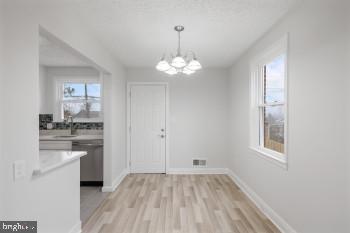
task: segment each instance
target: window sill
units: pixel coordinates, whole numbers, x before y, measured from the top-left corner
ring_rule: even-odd
[[[276,165],[285,170],[288,170],[288,167],[287,160],[283,158],[278,157],[270,153],[269,152],[259,148],[251,147],[250,148],[254,153],[257,156],[264,159],[265,160]]]

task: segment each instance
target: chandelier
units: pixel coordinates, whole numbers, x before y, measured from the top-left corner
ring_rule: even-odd
[[[181,43],[180,45],[181,40],[180,33],[185,30],[183,26],[175,26],[174,30],[178,33],[178,47],[176,56],[170,55],[170,61],[167,61],[165,53],[159,62],[156,67],[157,70],[164,72],[170,75],[174,75],[179,73],[183,73],[189,75],[194,73],[198,70],[202,68],[201,64],[200,64],[195,55],[192,51],[188,52],[183,56],[181,53]]]

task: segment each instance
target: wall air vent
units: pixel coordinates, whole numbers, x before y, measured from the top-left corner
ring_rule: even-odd
[[[200,168],[207,167],[207,159],[202,159],[203,158],[199,159],[193,159],[192,162],[193,160],[192,164],[194,168]]]

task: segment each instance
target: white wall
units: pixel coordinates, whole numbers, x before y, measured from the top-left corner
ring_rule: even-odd
[[[3,67],[3,22],[4,24],[3,15],[3,2],[4,1],[0,0],[0,83],[2,84],[4,80]],[[0,183],[3,184],[4,182],[4,177],[2,173],[3,169],[4,171],[3,164],[4,164],[3,159],[3,145],[2,147],[3,142],[2,138],[2,134],[0,132]],[[3,192],[4,194],[4,188],[0,186],[0,219],[5,219],[3,218],[4,214],[4,208],[3,204],[4,198]],[[4,99],[2,94],[3,92],[3,85],[0,85],[0,104],[1,108],[0,109],[3,109],[3,101]],[[3,129],[3,123],[2,116],[3,114],[0,114],[0,129]],[[2,113],[3,110],[1,110],[0,113]]]
[[[38,232],[63,233],[67,232],[71,233],[73,228],[79,223],[80,215],[80,161],[76,159],[76,161],[56,170],[50,172],[39,177],[34,177],[29,185],[30,191],[26,190],[21,195],[35,195],[36,197],[32,200],[37,202],[35,203],[27,203],[27,205],[34,205],[36,206],[27,210],[22,210],[23,207],[11,206],[11,208],[18,208],[18,210],[10,210],[10,212],[15,211],[22,211],[22,213],[17,212],[15,216],[10,219],[7,211],[5,214],[5,220],[38,220]],[[25,185],[23,181],[18,182]],[[27,196],[25,199],[29,199]]]
[[[112,172],[112,182],[115,184],[117,178],[118,178],[122,171],[124,171],[127,166],[126,163],[126,81],[123,79],[110,79],[111,91],[111,106],[108,111],[111,111],[111,114],[107,114],[107,108],[107,107],[104,108],[105,116],[108,115],[111,116],[111,120],[108,122],[113,122],[113,124],[109,125],[105,117],[104,128],[105,132],[107,128],[110,129],[111,135],[111,141],[112,149],[111,147],[112,154],[117,155],[112,157],[111,165],[113,163]],[[116,106],[124,106],[122,107],[114,107]]]
[[[348,69],[347,72],[347,81],[348,79],[347,88],[347,94],[348,92],[347,101],[347,133],[348,131],[347,138],[347,153],[345,154],[349,155],[350,153],[350,102],[350,23],[348,23],[347,30],[347,65]],[[348,156],[348,165],[347,169],[348,173],[347,180],[347,187],[348,187],[347,191],[348,203],[347,208],[348,212],[347,219],[350,219],[350,156]],[[347,12],[350,12],[350,3],[348,0],[347,8]],[[350,221],[348,221],[348,232],[350,232]],[[350,22],[350,14],[348,14],[347,22]]]
[[[224,69],[205,69],[196,74],[189,76],[169,76],[152,68],[147,69],[127,69],[127,78],[128,82],[168,82],[170,91],[170,168],[174,169],[181,168],[192,168],[192,158],[202,157],[208,159],[208,168],[226,168],[228,149],[228,143],[227,139],[228,135],[227,127],[228,123],[228,71]]]
[[[40,66],[39,72],[40,94],[39,101],[40,99],[40,109],[39,114],[52,114],[56,113],[54,116],[54,121],[61,121],[57,117],[57,107],[56,92],[57,92],[55,84],[58,79],[64,79],[66,78],[71,80],[75,79],[79,79],[83,78],[88,79],[90,78],[99,80],[100,76],[100,72],[95,69],[91,67],[48,67]]]
[[[52,107],[48,104],[50,103],[47,98],[48,98],[47,94],[50,93],[47,89],[48,89],[47,84],[48,83],[47,76],[47,68],[44,66],[40,65],[39,68],[39,113],[42,114],[47,114],[50,112],[49,108]]]
[[[349,100],[346,95],[346,80],[345,27],[347,22],[345,18],[346,13],[342,0],[307,0],[302,6],[292,12],[245,53],[231,69],[230,90],[231,147],[230,164],[231,170],[297,231],[301,233],[345,233],[348,220],[346,216],[346,164],[348,155],[345,150],[345,145],[346,134],[344,124],[348,120],[344,106]],[[289,55],[289,104],[288,153],[289,167],[287,171],[255,155],[249,148],[249,68],[251,59],[280,38],[289,32],[290,36]]]
[[[73,227],[66,222],[61,221],[62,216],[71,217],[71,222],[77,222],[76,207],[80,205],[75,200],[76,205],[66,201],[53,189],[48,191],[46,185],[41,185],[40,181],[31,179],[31,174],[38,155],[38,147],[39,133],[38,129],[39,89],[39,66],[38,62],[39,24],[96,63],[103,67],[111,73],[111,92],[122,92],[117,94],[119,99],[111,99],[110,121],[105,123],[106,127],[115,129],[110,134],[108,150],[110,154],[107,163],[111,172],[106,182],[111,183],[117,175],[121,173],[125,164],[125,118],[124,114],[125,104],[125,89],[124,71],[117,59],[110,55],[109,51],[103,48],[75,17],[74,12],[60,6],[62,4],[43,1],[41,3],[7,0],[3,16],[6,23],[3,28],[4,51],[0,54],[7,58],[1,63],[4,67],[4,81],[2,78],[0,86],[4,89],[2,97],[6,96],[6,100],[2,105],[2,109],[6,109],[6,114],[0,114],[4,117],[1,122],[5,122],[1,129],[4,157],[2,174],[3,180],[1,189],[5,188],[4,205],[1,209],[5,214],[4,219],[32,219],[39,220],[40,232],[54,232],[57,228],[60,233]],[[12,176],[12,165],[15,160],[25,160],[27,165],[27,173],[25,179],[14,183]],[[56,211],[50,211],[57,204],[61,204],[61,208]],[[53,200],[40,196],[49,195]]]

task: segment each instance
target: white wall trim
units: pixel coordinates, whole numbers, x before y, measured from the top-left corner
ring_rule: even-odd
[[[102,192],[114,192],[119,185],[123,180],[129,173],[129,170],[128,169],[124,169],[120,175],[112,182],[112,186],[103,186],[102,188]]]
[[[249,136],[250,148],[254,149],[254,154],[258,155],[262,157],[267,156],[267,161],[277,163],[282,168],[288,170],[288,117],[288,80],[289,75],[288,71],[289,59],[289,50],[288,46],[289,42],[289,34],[287,33],[281,38],[266,49],[265,49],[258,55],[251,59],[250,64],[250,74],[249,87],[250,95],[249,100],[250,104],[249,121]],[[283,106],[284,120],[284,153],[280,153],[276,151],[266,148],[260,143],[264,137],[263,130],[261,130],[261,126],[264,119],[261,113],[261,108],[267,106]],[[284,101],[271,104],[264,103],[262,98],[263,94],[263,67],[274,59],[283,54],[285,54],[285,60],[284,67],[285,65],[284,84]]]
[[[258,209],[264,213],[275,225],[282,233],[297,233],[297,231],[295,230],[279,215],[256,193],[230,169],[227,169],[227,175],[232,179],[234,183],[238,185],[239,187],[250,200],[256,205]]]
[[[81,221],[78,222],[73,226],[69,232],[70,233],[81,233],[82,231],[81,227],[82,225]]]
[[[62,119],[62,111],[61,106],[63,102],[63,91],[62,87],[64,83],[96,83],[100,84],[100,96],[101,96],[100,100],[101,110],[98,117],[94,118],[74,118],[74,121],[79,122],[103,122],[104,118],[104,97],[103,78],[103,74],[100,70],[100,76],[91,76],[75,75],[77,76],[72,75],[68,76],[62,75],[49,75],[53,80],[53,84],[54,93],[50,95],[54,95],[54,102],[56,106],[54,110],[54,121],[60,122],[64,122],[64,119]]]
[[[227,174],[227,169],[225,168],[170,168],[167,170],[167,174]]]

